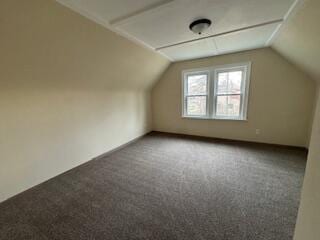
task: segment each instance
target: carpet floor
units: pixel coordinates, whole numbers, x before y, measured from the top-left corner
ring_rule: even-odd
[[[0,240],[109,240],[139,239],[161,240],[291,240],[293,235],[306,161],[306,151],[296,148],[289,148],[258,144],[190,137],[159,133],[151,133],[138,141],[110,155],[89,162],[35,187],[0,204]]]

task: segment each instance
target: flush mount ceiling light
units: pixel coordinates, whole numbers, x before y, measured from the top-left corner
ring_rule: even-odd
[[[205,30],[209,28],[212,22],[210,21],[212,20],[206,19],[200,19],[198,20],[197,20],[191,23],[189,27],[191,31],[197,34],[201,35]]]

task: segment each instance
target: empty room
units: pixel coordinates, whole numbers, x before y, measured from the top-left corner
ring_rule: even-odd
[[[0,240],[306,240],[320,240],[320,0],[0,0]]]

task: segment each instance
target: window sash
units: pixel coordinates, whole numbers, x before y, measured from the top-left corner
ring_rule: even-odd
[[[245,66],[237,66],[239,67],[230,68],[216,69],[215,68],[214,73],[215,71],[214,78],[211,80],[214,81],[214,87],[213,91],[214,95],[214,100],[213,107],[214,105],[213,112],[213,118],[218,119],[244,119],[244,100],[246,92],[245,86],[246,84],[246,75],[247,67]],[[224,73],[236,72],[237,71],[242,71],[241,80],[240,93],[218,93],[219,74]],[[219,115],[217,114],[218,96],[240,96],[240,104],[239,115],[237,116],[223,115]]]
[[[183,81],[183,100],[184,104],[183,109],[183,116],[186,117],[190,117],[197,118],[195,117],[203,118],[207,118],[209,115],[209,108],[210,102],[209,104],[210,84],[211,81],[210,76],[210,72],[208,71],[197,71],[195,72],[191,72],[184,74]],[[206,114],[204,115],[189,115],[188,112],[188,103],[187,101],[188,97],[203,97],[205,96],[206,98]],[[194,76],[198,76],[201,75],[206,75],[206,94],[188,94],[188,78]]]
[[[186,87],[185,85],[186,89],[186,95],[188,96],[205,95],[209,95],[209,90],[208,88],[210,80],[209,77],[211,76],[207,73],[203,73],[199,72],[201,73],[188,74],[186,77]],[[196,76],[202,76],[205,75],[206,77],[206,94],[190,94],[189,91],[188,85],[189,77]]]
[[[208,95],[189,95],[185,97],[185,103],[186,108],[185,110],[186,112],[186,116],[199,117],[207,117],[208,115]],[[190,97],[205,97],[206,110],[205,114],[194,115],[192,114],[188,114],[188,98],[192,98]]]
[[[243,98],[243,94],[220,94],[215,96],[215,100],[214,105],[215,103],[215,109],[214,118],[219,119],[238,119],[242,118]],[[225,97],[232,96],[240,96],[240,100],[239,115],[235,116],[227,115],[219,115],[217,114],[217,110],[218,100],[217,100],[219,96],[227,96]]]

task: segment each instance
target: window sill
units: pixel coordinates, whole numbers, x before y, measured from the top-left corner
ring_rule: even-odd
[[[199,120],[219,120],[234,121],[244,121],[244,122],[248,121],[247,119],[235,118],[214,118],[206,117],[190,116],[182,116],[183,119]]]

